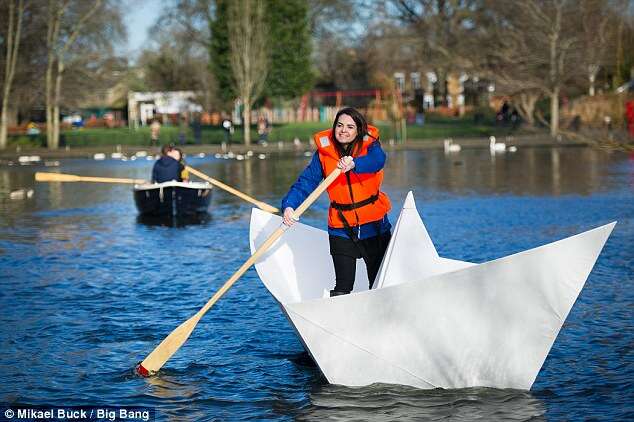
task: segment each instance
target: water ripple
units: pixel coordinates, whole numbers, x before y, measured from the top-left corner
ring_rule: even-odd
[[[156,222],[137,217],[128,187],[49,184],[33,184],[32,169],[0,168],[2,189],[36,187],[34,199],[17,203],[0,200],[0,344],[4,353],[0,355],[0,400],[8,404],[127,405],[155,407],[159,420],[301,420],[305,421],[374,420],[530,421],[553,420],[631,420],[634,416],[634,317],[634,248],[634,196],[631,186],[633,166],[626,156],[583,149],[523,149],[512,155],[491,158],[485,150],[466,151],[455,159],[434,151],[390,153],[384,187],[394,202],[393,220],[406,193],[412,189],[428,229],[443,256],[479,263],[544,244],[615,220],[619,221],[554,345],[531,392],[480,388],[457,390],[426,390],[379,384],[357,389],[328,384],[306,353],[279,308],[251,268],[206,315],[186,343],[155,378],[142,379],[132,369],[174,328],[194,314],[248,257],[249,205],[216,189],[210,215],[197,222]],[[210,175],[245,190],[248,194],[275,205],[307,161],[303,156],[281,155],[272,160],[233,162],[212,159],[196,160],[196,166]],[[145,177],[152,163],[96,163],[91,160],[62,160],[62,172],[120,177]],[[323,229],[328,201],[322,197],[301,219]]]

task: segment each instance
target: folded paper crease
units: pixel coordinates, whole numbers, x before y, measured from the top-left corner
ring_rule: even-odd
[[[263,283],[280,305],[302,342],[330,383],[352,386],[361,386],[379,382],[408,385],[423,388],[460,388],[477,386],[530,389],[543,363],[615,224],[611,223],[549,244],[480,264],[476,264],[440,257],[420,217],[411,191],[405,200],[373,289],[369,291],[364,262],[358,259],[356,285],[351,295],[323,298],[323,291],[334,286],[334,271],[329,253],[327,232],[297,222],[276,245],[256,263],[256,269]],[[253,208],[250,235],[252,252],[279,226],[282,218]]]

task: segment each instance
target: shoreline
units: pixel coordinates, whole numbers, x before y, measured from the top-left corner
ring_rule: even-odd
[[[36,155],[43,159],[78,158],[93,158],[95,154],[102,153],[106,154],[108,159],[110,154],[117,152],[127,155],[132,155],[140,151],[145,151],[150,155],[157,154],[161,151],[159,147],[132,145],[108,145],[104,146],[67,148],[61,147],[56,150],[50,150],[46,148],[22,148],[16,147],[0,151],[0,163],[15,161],[21,156],[32,156]],[[240,144],[233,144],[224,148],[218,144],[188,145],[179,146],[185,154],[191,156],[203,153],[207,154],[225,153],[230,151],[237,154],[245,154],[248,150],[258,154],[263,153],[275,154],[280,153],[301,152],[314,150],[314,147],[306,142],[296,145],[291,142],[272,142],[265,146],[254,144],[247,146]],[[536,135],[506,136],[498,138],[498,142],[506,143],[507,147],[511,145],[519,147],[550,147],[591,146],[587,143],[568,139],[557,140],[543,134]],[[424,139],[422,140],[409,140],[402,144],[383,141],[382,146],[387,150],[407,150],[444,149],[444,139]],[[489,148],[489,138],[483,137],[479,138],[454,138],[454,144],[458,144],[464,149],[476,149]]]

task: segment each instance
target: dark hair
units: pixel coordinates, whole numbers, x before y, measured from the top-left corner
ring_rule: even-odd
[[[359,111],[351,107],[347,107],[338,111],[335,117],[332,128],[332,141],[340,155],[341,156],[348,155],[352,155],[359,150],[364,138],[368,131],[366,119]],[[336,139],[335,130],[340,116],[344,114],[350,116],[357,126],[357,135],[353,142],[346,147],[345,147]]]
[[[174,149],[175,149],[175,147],[173,143],[171,143],[169,144],[163,145],[161,149],[161,155],[163,156],[167,155],[167,153]]]

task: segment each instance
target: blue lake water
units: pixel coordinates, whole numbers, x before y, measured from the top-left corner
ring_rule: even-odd
[[[143,178],[149,175],[153,161],[62,160],[59,168],[36,166],[2,166],[0,174],[0,405],[144,406],[156,409],[156,420],[484,420],[634,420],[634,156],[582,148],[524,148],[515,153],[490,157],[488,149],[467,149],[452,157],[435,150],[390,152],[383,186],[395,205],[391,215],[394,222],[407,192],[412,190],[427,227],[442,256],[479,263],[554,241],[615,220],[619,220],[555,343],[531,391],[478,388],[455,390],[419,390],[405,386],[377,385],[357,389],[328,384],[304,352],[300,341],[251,268],[201,321],[188,341],[154,378],[136,377],[132,369],[170,332],[197,311],[249,256],[248,239],[250,204],[215,188],[209,217],[200,224],[157,224],[138,219],[129,185],[34,183],[34,171],[54,171],[82,175]],[[275,207],[309,158],[297,153],[240,161],[210,158],[189,158],[190,165]],[[302,217],[302,222],[325,229],[327,201],[324,196]],[[8,200],[8,191],[33,187],[32,199]]]

